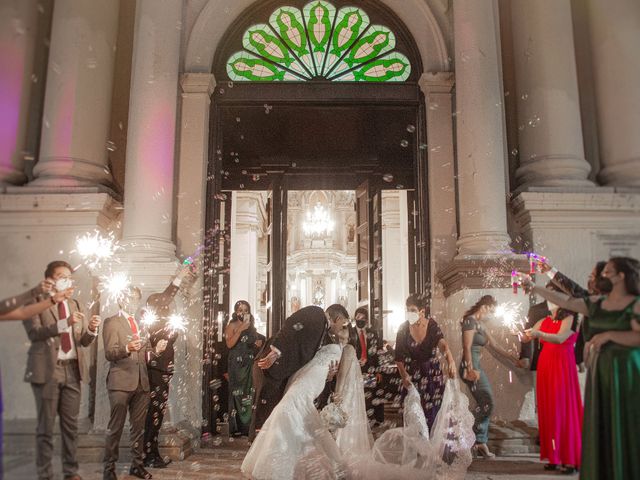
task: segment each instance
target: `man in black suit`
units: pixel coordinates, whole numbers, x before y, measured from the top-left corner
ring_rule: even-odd
[[[289,377],[311,360],[319,348],[326,344],[335,342],[335,337],[348,321],[349,317],[348,313],[342,305],[333,304],[324,311],[318,306],[308,306],[299,310],[286,319],[280,331],[269,340],[258,355],[254,364],[253,373],[255,394],[254,399],[254,412],[250,429],[250,439],[255,437],[256,430],[260,429],[263,424],[282,397]]]
[[[365,398],[367,414],[371,422],[372,418],[376,423],[380,424],[384,422],[384,390],[381,383],[382,377],[380,372],[379,349],[379,337],[376,331],[369,326],[368,311],[367,307],[360,307],[355,312],[354,317],[356,325],[354,329],[356,355],[359,360],[365,383]]]
[[[174,344],[178,336],[178,332],[170,327],[167,322],[172,311],[171,307],[175,296],[180,288],[183,280],[191,272],[191,266],[181,267],[181,269],[173,280],[163,292],[150,295],[146,302],[146,307],[154,311],[158,318],[156,322],[149,326],[149,340],[151,348],[155,349],[160,340],[166,340],[167,344],[165,350],[157,357],[150,359],[147,366],[150,389],[150,399],[145,423],[144,442],[144,466],[155,468],[165,468],[171,461],[170,459],[164,460],[160,454],[158,439],[162,425],[169,394],[169,384],[174,372]]]

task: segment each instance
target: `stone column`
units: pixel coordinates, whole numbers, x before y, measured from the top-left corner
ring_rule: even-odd
[[[19,185],[24,183],[27,178],[24,172],[24,150],[31,86],[37,28],[38,4],[37,0],[1,0],[0,5],[0,42],[2,53],[0,57],[0,109],[3,113],[0,119],[0,185]]]
[[[175,138],[182,3],[171,0],[139,0],[136,6],[129,116],[127,137],[123,238],[128,247],[126,256],[135,261],[150,260],[154,262],[171,261],[175,255],[175,246],[172,241],[174,182]]]
[[[640,187],[640,136],[637,131],[640,120],[640,61],[637,48],[640,43],[640,3],[636,0],[588,0],[591,41],[598,120],[599,139],[602,169],[598,177],[604,185]]]
[[[585,159],[582,132],[570,0],[513,0],[511,4],[515,68],[518,100],[519,148],[520,164],[516,173],[519,188],[555,186],[593,186],[593,182],[587,180],[591,167]]]
[[[119,0],[107,0],[99,2],[88,2],[84,0],[57,0],[54,5],[52,29],[39,159],[34,169],[35,180],[30,185],[49,187],[83,187],[101,185],[112,187],[112,176],[107,165],[107,147],[111,105],[115,52],[117,37]]]
[[[499,33],[497,29],[497,5],[495,0],[454,0],[453,7],[455,50],[457,127],[456,131],[458,172],[460,236],[458,242],[458,257],[483,256],[508,252],[510,239],[507,233],[506,206],[506,167],[504,107],[502,102]]]

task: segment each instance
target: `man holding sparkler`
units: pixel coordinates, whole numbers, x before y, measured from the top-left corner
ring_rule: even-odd
[[[162,353],[167,345],[167,340],[159,340],[153,352],[147,341],[141,339],[139,326],[135,318],[141,299],[141,291],[136,287],[128,287],[120,296],[118,302],[120,309],[118,314],[105,320],[103,331],[105,357],[110,363],[107,384],[111,413],[105,445],[104,470],[103,479],[108,480],[116,480],[115,466],[118,459],[119,445],[128,410],[131,424],[130,436],[132,457],[132,462],[129,473],[138,478],[149,479],[153,477],[143,466],[143,430],[149,399],[149,381],[147,371],[147,360]]]
[[[81,397],[81,382],[88,380],[89,376],[86,364],[83,360],[85,347],[89,346],[96,338],[101,320],[97,315],[92,316],[87,326],[84,322],[85,317],[77,301],[69,298],[55,303],[59,297],[54,294],[51,298],[52,305],[39,315],[23,322],[24,327],[31,341],[25,377],[25,381],[31,383],[35,398],[37,411],[36,456],[38,479],[53,479],[52,457],[53,451],[53,432],[56,415],[60,417],[60,425],[62,445],[62,459],[64,478],[78,480],[78,463],[76,457],[78,421]],[[73,286],[71,265],[64,261],[53,261],[45,269],[45,278],[53,283],[54,292],[68,292]]]
[[[144,466],[155,468],[165,468],[171,461],[170,459],[164,460],[159,451],[158,439],[163,420],[169,393],[169,384],[174,371],[174,344],[178,335],[178,330],[170,321],[172,302],[184,279],[191,274],[194,266],[190,264],[182,267],[175,278],[163,292],[150,295],[146,302],[146,310],[142,320],[143,326],[148,327],[150,345],[153,349],[162,340],[167,341],[167,348],[158,356],[150,360],[148,364],[148,375],[150,387],[150,402],[145,422],[144,445],[145,457]]]

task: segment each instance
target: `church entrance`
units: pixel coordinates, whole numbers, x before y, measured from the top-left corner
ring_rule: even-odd
[[[367,307],[372,326],[386,337],[392,336],[392,322],[405,309],[397,299],[392,309],[385,299],[384,251],[390,258],[404,251],[392,264],[407,266],[399,275],[406,279],[405,289],[420,293],[429,287],[426,130],[423,98],[416,79],[422,71],[415,46],[397,18],[377,2],[365,2],[362,9],[335,2],[315,1],[278,8],[276,2],[262,2],[227,32],[214,61],[214,73],[218,83],[212,98],[207,193],[203,394],[203,415],[212,434],[226,404],[223,330],[238,296],[247,295],[265,336],[276,334],[287,315],[307,304],[343,303],[353,315],[354,307]],[[320,23],[327,30],[325,50],[320,49],[312,37],[321,34]],[[399,229],[397,238],[390,236],[392,216]]]

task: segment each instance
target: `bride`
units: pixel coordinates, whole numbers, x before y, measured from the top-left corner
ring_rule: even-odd
[[[448,380],[441,408],[430,436],[416,388],[411,388],[405,400],[403,427],[387,430],[374,444],[367,420],[362,375],[354,348],[350,345],[329,344],[321,348],[312,359],[290,379],[285,394],[266,421],[247,454],[241,468],[243,475],[254,480],[333,479],[448,479],[463,478],[471,459],[471,447],[474,442],[473,417],[469,411],[467,398],[461,393],[456,380]],[[329,404],[320,414],[314,406],[314,400],[323,390],[331,364],[340,362],[334,398],[335,404]],[[341,415],[335,412],[345,412],[346,421],[339,425]],[[331,431],[340,426],[335,433],[335,440]]]

